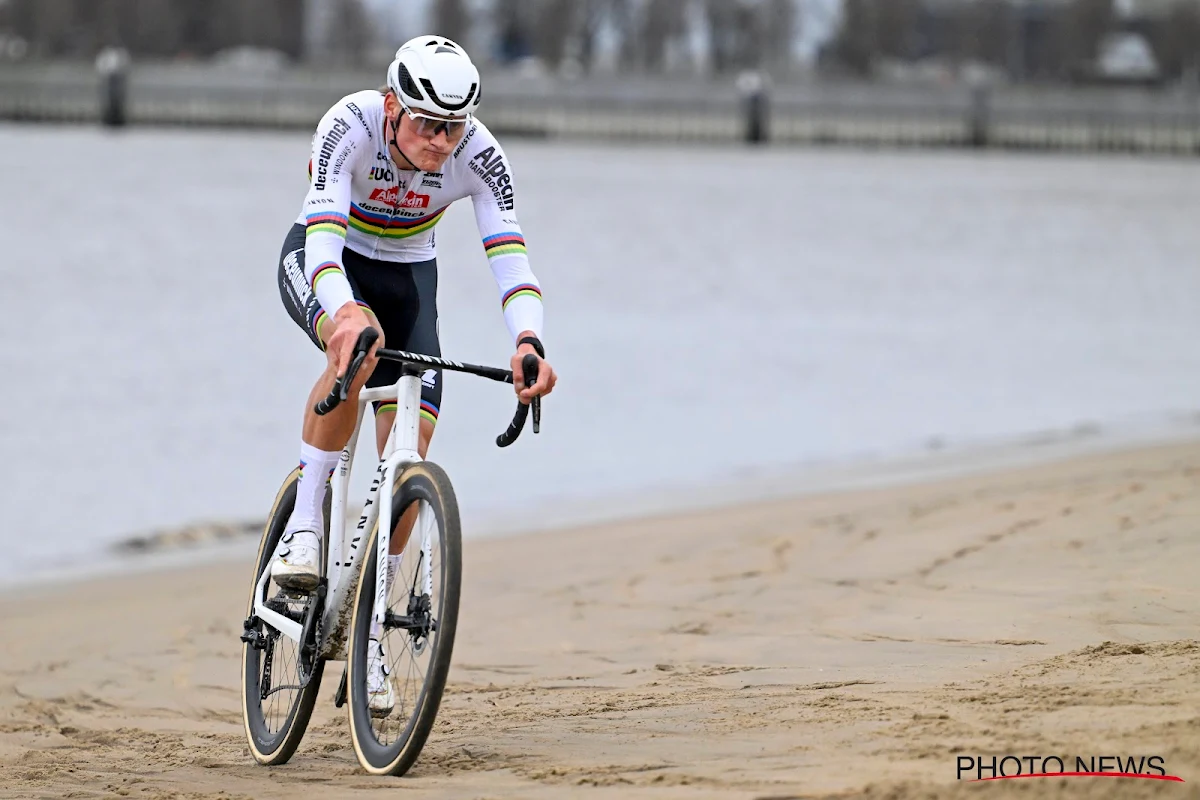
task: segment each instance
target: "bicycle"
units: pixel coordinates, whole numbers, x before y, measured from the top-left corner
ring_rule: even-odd
[[[376,357],[401,362],[401,376],[394,385],[360,390],[356,427],[335,471],[326,498],[321,581],[312,593],[297,593],[274,587],[268,570],[295,501],[299,467],[289,474],[276,496],[259,545],[248,613],[243,625],[242,692],[243,719],[251,754],[262,765],[280,765],[292,758],[305,732],[316,700],[326,661],[346,661],[335,699],[337,708],[348,703],[351,738],[359,762],[370,774],[402,775],[416,762],[434,724],[448,674],[456,630],[461,582],[461,528],[456,498],[444,469],[421,458],[417,450],[422,370],[434,366],[512,384],[512,371],[380,348]],[[346,537],[346,507],[351,467],[366,406],[373,400],[397,401],[398,411],[353,535]],[[385,713],[371,707],[366,684],[372,621],[379,636],[380,654],[393,659],[389,675],[396,704]],[[314,410],[326,414],[346,399],[349,387],[378,334],[370,327],[360,337],[346,373]],[[507,430],[497,438],[497,446],[506,447],[518,439],[532,406],[534,434],[540,429],[540,397],[520,404]],[[388,585],[388,554],[397,525],[412,506],[418,508],[392,584]],[[537,358],[528,354],[521,363],[528,387],[536,380]],[[384,638],[394,634],[399,640],[384,648]],[[404,671],[395,669],[398,659],[408,657]],[[405,677],[402,691],[398,685],[400,671]]]

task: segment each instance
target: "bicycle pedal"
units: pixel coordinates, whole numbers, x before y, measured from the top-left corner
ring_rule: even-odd
[[[239,638],[243,642],[258,650],[264,650],[266,647],[266,637],[261,631],[257,629],[259,622],[257,616],[251,616],[244,620],[243,627],[243,631]]]

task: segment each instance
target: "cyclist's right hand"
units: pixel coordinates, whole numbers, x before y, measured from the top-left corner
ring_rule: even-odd
[[[362,307],[351,301],[339,308],[334,317],[336,329],[327,343],[327,356],[335,365],[337,378],[343,377],[354,355],[354,348],[362,331],[372,325]],[[382,333],[364,361],[354,381],[354,385],[361,386],[373,371],[377,363],[375,351],[383,344]]]

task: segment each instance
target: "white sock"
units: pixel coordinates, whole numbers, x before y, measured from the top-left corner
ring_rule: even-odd
[[[389,554],[388,559],[387,573],[388,589],[389,596],[395,582],[395,578],[401,563],[402,558],[402,554],[395,555]],[[382,625],[372,620],[370,632],[370,637],[378,640],[381,639],[382,629]]]
[[[323,513],[322,509],[328,482],[339,461],[341,452],[322,451],[302,441],[300,452],[300,464],[301,470],[295,506],[285,531],[312,530],[322,536],[324,528]]]

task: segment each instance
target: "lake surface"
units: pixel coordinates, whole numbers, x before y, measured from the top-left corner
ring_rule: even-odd
[[[549,506],[618,515],[633,498],[672,488],[711,498],[714,487],[765,472],[901,456],[1090,425],[1104,431],[1196,420],[1200,397],[1200,161],[1034,155],[566,145],[508,142],[531,261],[545,291],[547,354],[560,372],[560,387],[545,405],[542,434],[502,451],[492,443],[512,413],[511,388],[450,374],[431,458],[446,466],[457,488],[468,534],[519,528]],[[200,521],[258,519],[297,458],[302,404],[324,362],[280,305],[274,278],[279,248],[305,193],[308,136],[302,134],[0,126],[0,174],[5,175],[0,263],[5,311],[0,438],[9,476],[2,490],[0,578],[89,559],[121,537]],[[442,348],[449,358],[505,366],[511,347],[468,203],[453,206],[438,229]]]

